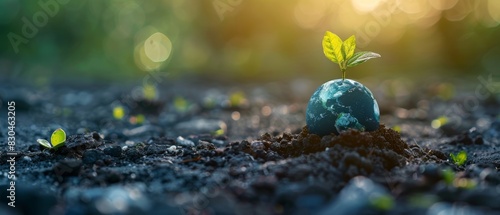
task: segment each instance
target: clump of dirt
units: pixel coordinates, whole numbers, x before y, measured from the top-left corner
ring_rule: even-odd
[[[349,130],[337,135],[334,134],[321,137],[315,134],[310,134],[305,126],[299,134],[291,134],[285,133],[279,136],[272,136],[266,133],[259,138],[251,143],[247,141],[235,142],[230,145],[230,151],[240,151],[250,154],[256,159],[262,162],[273,161],[289,158],[295,158],[300,156],[309,155],[320,152],[326,151],[331,159],[333,165],[347,170],[352,165],[364,170],[365,174],[386,172],[397,166],[401,166],[414,161],[414,157],[428,157],[424,160],[432,159],[437,160],[446,159],[446,156],[440,152],[427,150],[419,147],[413,147],[404,142],[401,138],[399,133],[382,125],[378,130],[371,132],[363,132],[355,130]]]

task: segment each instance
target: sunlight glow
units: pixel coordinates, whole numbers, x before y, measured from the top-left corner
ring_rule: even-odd
[[[169,38],[163,34],[159,32],[157,32],[150,36],[144,43],[144,50],[146,55],[151,61],[156,62],[156,63],[165,61],[170,55],[172,48],[172,44]]]
[[[375,10],[379,5],[381,1],[382,0],[352,0],[352,4],[355,9],[361,12],[369,12]]]

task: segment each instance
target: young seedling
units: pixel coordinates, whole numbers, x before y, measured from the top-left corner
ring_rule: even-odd
[[[142,89],[143,95],[143,97],[147,100],[152,101],[158,99],[158,90],[156,86],[157,85],[151,84],[144,84]]]
[[[462,166],[467,160],[467,155],[465,151],[460,151],[460,152],[456,154],[450,153],[450,156],[454,164],[458,166]]]
[[[381,57],[381,55],[373,52],[367,51],[363,51],[355,53],[356,44],[356,40],[354,35],[353,35],[344,41],[341,40],[339,36],[329,31],[327,31],[322,41],[323,51],[326,57],[333,62],[338,64],[342,73],[342,80],[344,80],[346,75],[345,74],[348,67],[353,67],[360,64],[365,62],[370,59]]]
[[[51,142],[46,141],[48,140],[42,139],[38,139],[37,142],[44,147],[50,149],[56,149],[64,145],[64,144],[66,140],[66,135],[65,131],[61,128],[58,128],[52,133],[51,138]]]
[[[338,64],[342,73],[342,79],[337,79],[329,81],[320,86],[313,94],[310,99],[306,111],[306,123],[310,132],[321,136],[333,133],[338,134],[342,131],[353,129],[361,131],[373,131],[379,128],[380,113],[378,105],[370,90],[362,84],[354,80],[346,79],[346,68],[355,66],[365,62],[370,59],[381,57],[377,53],[365,51],[355,53],[356,44],[356,40],[354,35],[343,41],[334,33],[327,31],[322,42],[323,51],[326,57],[333,62]]]

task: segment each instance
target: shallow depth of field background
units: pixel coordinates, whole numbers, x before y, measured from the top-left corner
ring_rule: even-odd
[[[48,16],[45,24],[37,27],[38,32],[25,43],[18,44],[16,54],[8,35],[16,34],[23,37],[23,16],[32,23],[34,17],[40,18],[39,22],[45,21],[39,15],[43,10],[40,3],[57,1],[53,0],[25,1],[19,0],[1,0],[0,5],[0,74],[1,80],[18,79],[42,86],[55,80],[125,81],[138,79],[152,72],[167,75],[169,79],[194,78],[240,82],[260,82],[290,80],[301,78],[323,81],[342,77],[338,67],[323,56],[321,41],[326,30],[336,33],[343,39],[355,34],[358,40],[358,50],[366,50],[380,53],[382,58],[370,61],[348,71],[347,77],[354,79],[372,79],[405,78],[411,80],[439,75],[446,78],[474,78],[481,74],[496,74],[500,65],[500,1],[494,0],[277,0],[220,0],[198,1],[172,0],[143,1],[119,0],[102,1],[98,0],[83,1],[69,0],[67,4],[59,4],[54,16]]]

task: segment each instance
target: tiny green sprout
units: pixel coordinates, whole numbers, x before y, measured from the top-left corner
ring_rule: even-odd
[[[467,160],[467,153],[463,150],[456,154],[450,153],[450,156],[454,164],[458,166],[462,166]]]
[[[387,194],[383,194],[385,195],[381,195],[374,197],[370,198],[370,201],[371,205],[378,209],[386,211],[392,209],[394,206],[394,199],[391,195]]]
[[[216,136],[220,136],[224,135],[225,131],[224,133],[224,129],[220,128],[222,129],[219,129],[213,132],[213,135]]]
[[[439,201],[439,199],[436,195],[428,194],[417,193],[415,194],[411,194],[408,198],[409,205],[415,207],[424,208],[428,208],[432,206],[435,203]]]
[[[58,128],[52,133],[51,138],[51,142],[46,141],[48,140],[42,139],[38,139],[37,141],[38,143],[46,148],[51,149],[56,149],[64,145],[64,144],[66,140],[66,135],[65,131],[61,128]]]
[[[246,97],[244,93],[240,91],[238,91],[231,94],[230,94],[229,98],[230,106],[233,107],[237,107],[242,105],[246,103],[247,101]]]
[[[189,102],[187,100],[180,96],[179,96],[174,99],[174,105],[175,109],[179,112],[186,112],[188,110],[189,106]]]
[[[453,170],[449,168],[447,168],[442,171],[442,175],[444,182],[448,185],[452,185],[455,178],[455,174]]]
[[[401,133],[401,126],[397,125],[396,125],[392,127],[393,130],[399,133]]]
[[[143,97],[148,100],[154,100],[158,98],[158,91],[156,86],[152,84],[144,84],[142,89],[143,93]]]
[[[124,108],[120,106],[117,106],[113,108],[113,117],[118,120],[120,120],[124,117],[125,113],[125,112]]]
[[[381,57],[381,55],[376,53],[367,51],[363,51],[355,53],[356,44],[356,40],[354,35],[353,35],[344,41],[341,40],[339,36],[327,30],[322,42],[323,50],[326,57],[333,62],[339,64],[340,69],[342,73],[342,80],[344,80],[346,75],[345,74],[347,68],[355,66],[365,62],[370,59]]]

